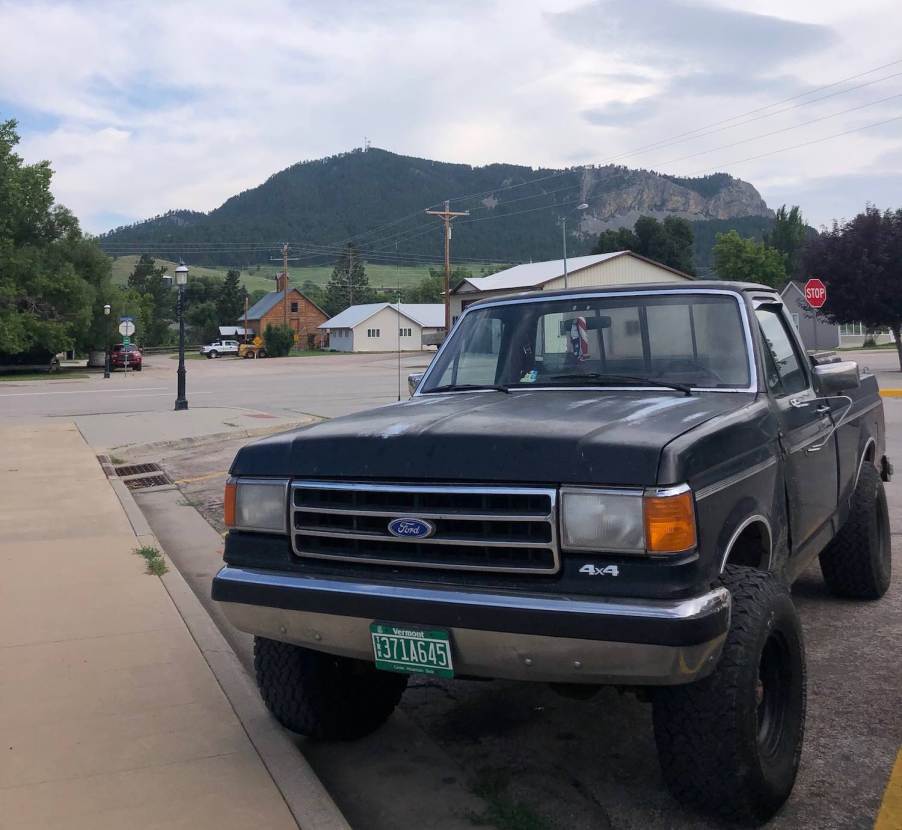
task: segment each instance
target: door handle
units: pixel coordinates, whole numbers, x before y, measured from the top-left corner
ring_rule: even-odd
[[[826,404],[818,405],[815,410],[817,414],[822,415],[827,414],[832,412],[832,407]]]

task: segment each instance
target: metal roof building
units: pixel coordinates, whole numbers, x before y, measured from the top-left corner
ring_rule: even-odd
[[[596,287],[615,284],[685,281],[694,279],[687,274],[630,251],[619,251],[577,257],[567,258],[567,288]],[[564,289],[564,259],[518,265],[485,277],[465,279],[451,291],[451,305],[452,319],[456,319],[467,305],[478,300],[525,291]]]
[[[423,335],[444,330],[444,306],[440,304],[393,304],[385,302],[352,306],[318,326],[329,333],[329,348],[338,351],[368,352],[391,351],[416,351],[424,348]]]

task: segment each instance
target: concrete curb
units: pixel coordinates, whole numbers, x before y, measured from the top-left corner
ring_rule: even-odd
[[[184,448],[218,442],[231,439],[261,437],[314,424],[326,419],[311,415],[300,421],[273,426],[229,431],[185,438],[168,441],[161,441],[144,444],[125,444],[110,448],[109,453],[118,450],[125,452],[131,452],[140,451],[141,453]]]
[[[272,779],[282,795],[300,830],[351,830],[350,826],[304,757],[282,728],[267,711],[253,683],[234,652],[178,570],[174,566],[160,578],[166,590]],[[121,480],[111,477],[110,482],[130,522],[138,544],[161,547],[131,493]]]

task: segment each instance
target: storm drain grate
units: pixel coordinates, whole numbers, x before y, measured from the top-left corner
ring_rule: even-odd
[[[147,476],[126,479],[124,482],[129,490],[134,490],[143,489],[151,487],[160,486],[170,484],[168,479],[164,474]]]
[[[140,464],[123,466],[117,466],[114,470],[119,477],[124,477],[142,474],[157,473],[162,472],[160,466],[155,463]]]

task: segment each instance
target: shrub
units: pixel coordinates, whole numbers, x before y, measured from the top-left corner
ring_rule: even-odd
[[[269,324],[265,329],[263,338],[267,355],[271,357],[279,357],[288,355],[294,343],[294,333],[291,328],[283,325],[276,326]]]

